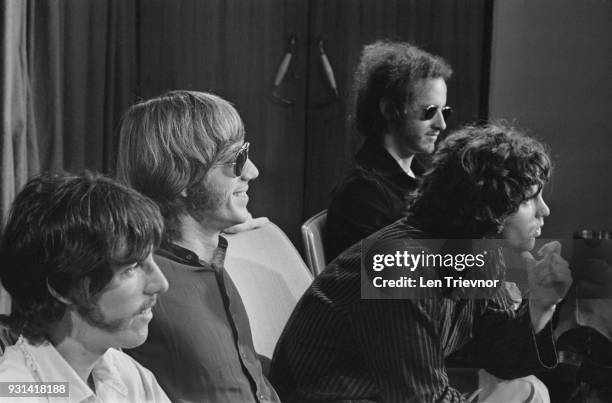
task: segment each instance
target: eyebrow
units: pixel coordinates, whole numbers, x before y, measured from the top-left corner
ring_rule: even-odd
[[[213,159],[214,164],[219,163],[224,163],[224,161],[228,160],[234,157],[235,155],[242,145],[238,144],[239,145],[232,145],[217,153],[216,157]]]
[[[245,142],[244,140],[235,143],[231,145],[225,150],[221,152],[222,156],[224,154],[229,154],[233,155],[239,151],[243,146]]]
[[[535,191],[536,192],[532,192],[532,191],[530,188],[525,194],[525,200],[528,200],[536,198],[543,190],[543,185],[541,188],[539,185]],[[538,185],[535,185],[533,186],[537,186]]]

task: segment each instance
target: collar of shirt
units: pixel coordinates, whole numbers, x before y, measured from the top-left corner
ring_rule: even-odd
[[[405,171],[401,168],[399,164],[389,153],[389,152],[376,141],[372,139],[366,139],[360,150],[356,154],[355,159],[357,164],[366,170],[370,171],[374,171],[380,175],[385,176],[399,176],[414,180],[414,179],[407,175]],[[417,176],[421,176],[425,172],[425,167],[422,161],[416,155],[412,163],[412,170]]]
[[[196,268],[213,269],[216,267],[223,267],[228,245],[227,241],[223,236],[219,236],[219,241],[211,262],[210,264],[200,259],[196,253],[188,249],[171,242],[163,241],[156,253],[162,256],[180,263]]]
[[[42,382],[69,382],[70,401],[80,402],[87,399],[91,400],[95,400],[95,394],[83,380],[78,375],[59,353],[51,343],[45,342],[37,346],[31,344],[23,338],[17,343],[22,343],[20,347],[26,355],[26,363],[35,367],[29,369],[38,373],[34,378],[40,377]],[[107,351],[104,355],[101,356],[95,364],[92,373],[96,386],[99,395],[119,395],[122,399],[127,397],[127,387],[119,377],[120,369],[116,368],[106,356],[111,352]],[[111,393],[104,393],[106,388],[112,389]],[[29,363],[28,354],[33,362]]]

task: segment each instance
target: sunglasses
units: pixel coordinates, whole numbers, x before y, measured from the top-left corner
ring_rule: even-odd
[[[451,107],[449,106],[440,107],[436,105],[428,105],[422,109],[422,114],[419,120],[429,120],[433,119],[439,109],[440,110],[445,121],[450,118],[453,111]]]
[[[249,151],[250,143],[246,141],[242,146],[236,153],[232,161],[232,162],[218,164],[214,164],[214,166],[234,165],[234,172],[235,176],[240,177],[242,174],[244,167],[246,163],[249,158]]]

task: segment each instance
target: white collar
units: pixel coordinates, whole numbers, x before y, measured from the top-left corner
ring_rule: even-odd
[[[79,402],[96,396],[91,389],[78,375],[59,353],[52,344],[46,341],[37,346],[29,343],[25,338],[20,337],[16,345],[23,354],[28,368],[37,382],[70,382],[70,401]],[[128,397],[128,388],[118,376],[119,371],[110,358],[113,349],[109,349],[97,360],[92,371],[92,375],[98,392],[105,387],[111,387],[117,393],[124,397]]]

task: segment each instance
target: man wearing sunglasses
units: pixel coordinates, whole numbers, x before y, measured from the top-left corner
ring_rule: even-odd
[[[331,260],[349,246],[401,217],[401,213],[411,193],[417,186],[417,178],[424,172],[424,165],[414,157],[433,153],[437,137],[446,127],[446,121],[453,110],[446,104],[447,89],[446,82],[452,75],[451,67],[441,58],[430,54],[408,43],[386,42],[377,42],[364,47],[354,78],[354,121],[357,131],[365,137],[365,143],[356,155],[356,166],[335,190],[328,209],[326,247],[327,258]]]
[[[484,368],[479,377],[480,401],[492,403],[550,403],[547,390],[539,380],[529,375],[556,366],[557,358],[552,332],[552,317],[557,305],[566,294],[572,282],[569,266],[561,255],[561,243],[548,242],[531,255],[550,210],[541,192],[551,178],[551,160],[545,145],[510,126],[491,124],[485,126],[463,128],[445,138],[434,153],[432,165],[404,217],[347,249],[316,278],[297,304],[277,344],[272,361],[270,378],[284,403],[348,402],[465,403],[472,401],[475,388],[449,380],[445,359],[460,350],[468,353],[463,363],[472,368]],[[502,281],[512,268],[527,275],[528,298],[515,307],[512,295]],[[452,263],[435,262],[436,255],[451,259],[481,256],[482,264],[474,270]],[[522,261],[513,267],[504,265],[502,247],[519,253]],[[450,279],[489,280],[489,286],[454,282]],[[456,387],[471,391],[464,396]]]
[[[118,162],[118,174],[120,178],[155,201],[162,211],[165,227],[162,243],[154,258],[170,283],[169,292],[158,301],[147,342],[128,353],[153,372],[172,401],[225,402],[278,402],[278,396],[263,374],[262,367],[254,348],[248,318],[241,296],[224,268],[224,260],[227,242],[220,232],[231,226],[240,225],[251,218],[247,210],[249,182],[258,176],[258,170],[248,157],[249,143],[244,141],[245,133],[242,120],[231,104],[212,94],[188,91],[174,91],[135,105],[129,109],[122,121]]]

